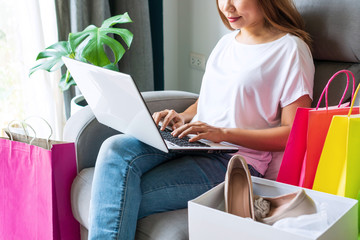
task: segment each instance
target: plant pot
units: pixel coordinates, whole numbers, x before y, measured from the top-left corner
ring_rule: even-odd
[[[88,105],[83,95],[78,95],[74,97],[71,101],[71,115],[75,114],[76,112],[80,110],[84,107]]]

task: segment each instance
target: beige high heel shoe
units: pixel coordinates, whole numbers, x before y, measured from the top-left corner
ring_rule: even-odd
[[[245,159],[239,155],[235,155],[229,161],[225,179],[224,193],[225,203],[225,211],[227,212],[241,217],[248,218],[271,225],[281,219],[289,217],[297,217],[301,215],[312,214],[317,212],[316,206],[314,202],[306,193],[304,189],[299,189],[298,191],[276,197],[266,197],[254,196],[253,192],[251,176]]]
[[[228,167],[225,178],[225,188],[224,192],[225,202],[225,211],[227,212],[241,217],[255,219],[253,200],[253,193],[251,177],[248,167],[247,163],[243,157],[239,155],[235,155],[229,160]]]
[[[304,189],[297,190],[299,191],[275,197],[263,197],[255,196],[255,204],[254,202],[255,210],[255,216],[257,221],[262,222],[266,224],[273,225],[277,221],[284,218],[293,217],[297,217],[303,215],[309,214],[313,214],[317,212],[316,206],[314,202],[306,193]],[[258,205],[268,205],[264,215],[264,208]]]

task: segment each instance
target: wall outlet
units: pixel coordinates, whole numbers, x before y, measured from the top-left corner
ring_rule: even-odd
[[[192,52],[190,54],[190,66],[195,69],[202,70],[204,71],[205,69],[206,59],[204,55]]]

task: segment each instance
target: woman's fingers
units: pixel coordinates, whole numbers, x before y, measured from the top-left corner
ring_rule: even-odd
[[[176,137],[182,138],[190,134],[194,134],[196,136],[192,136],[189,141],[192,142],[197,141],[201,139],[207,139],[215,142],[219,142],[222,141],[222,130],[219,128],[208,125],[206,123],[200,122],[196,122],[192,123],[186,124],[173,131],[173,136]]]
[[[167,115],[169,110],[165,109],[167,110],[165,110],[158,112],[153,113],[153,115],[152,116],[156,125],[159,125],[160,121]]]
[[[162,121],[162,125],[161,130],[163,130],[169,125],[173,127],[173,129],[175,129],[183,125],[184,123],[184,121],[180,115],[176,111],[167,109],[160,112],[155,112],[152,117],[157,125]]]
[[[204,130],[203,131],[202,127],[198,126],[191,126],[189,127],[183,131],[177,136],[180,138],[182,138],[190,134],[199,134],[203,132]]]
[[[185,124],[173,131],[173,136],[181,138],[189,134],[196,134],[202,132],[203,132],[203,127],[201,126],[206,124],[199,122],[193,122],[195,123],[191,123]]]
[[[170,110],[166,113],[168,114],[164,117],[161,130],[163,130],[174,120],[175,120],[177,114],[178,113],[173,110]]]
[[[175,121],[172,126],[172,129],[175,130],[182,126],[183,126],[183,122],[181,121]]]
[[[189,142],[195,142],[202,139],[206,139],[206,134],[204,133],[198,133],[200,134],[195,135],[189,139]]]

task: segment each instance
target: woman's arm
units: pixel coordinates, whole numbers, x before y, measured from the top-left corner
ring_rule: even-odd
[[[291,104],[283,108],[281,112],[281,125],[278,127],[266,129],[258,130],[231,129],[223,129],[223,141],[229,142],[249,148],[258,150],[271,151],[280,151],[285,149],[286,143],[295,117],[296,111],[298,107],[310,107],[311,103],[311,98],[307,95],[301,97],[297,100]]]
[[[184,123],[187,123],[191,121],[196,114],[197,112],[198,99],[196,102],[187,108],[184,112],[180,113],[181,117],[182,115],[184,119]]]
[[[237,128],[216,128],[200,122],[187,124],[175,131],[173,135],[182,137],[188,134],[198,134],[190,140],[192,141],[196,141],[200,139],[207,139],[216,142],[226,141],[232,143],[256,150],[269,151],[277,151],[284,150],[295,117],[296,109],[299,107],[310,107],[311,103],[311,98],[307,95],[301,97],[291,104],[283,108],[281,112],[281,125],[278,127],[266,129],[254,130],[248,130]]]

